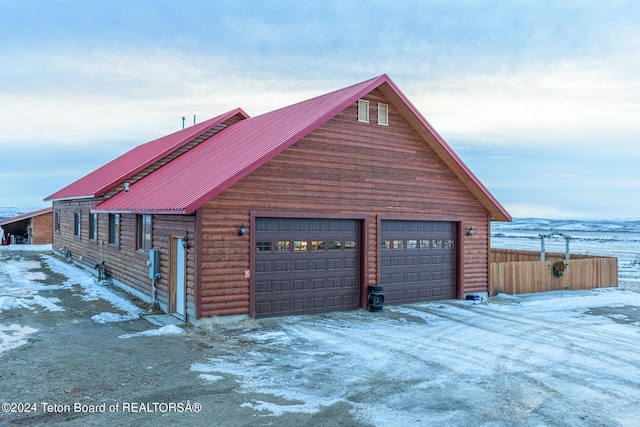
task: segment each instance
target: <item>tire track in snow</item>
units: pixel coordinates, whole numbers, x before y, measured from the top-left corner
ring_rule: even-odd
[[[572,404],[582,396],[593,395],[596,407],[606,414],[610,407],[624,404],[632,408],[639,404],[638,390],[640,383],[637,373],[640,362],[638,355],[638,343],[633,334],[624,333],[607,330],[601,332],[592,328],[594,322],[584,325],[585,318],[573,319],[569,316],[562,323],[550,322],[548,318],[536,318],[535,313],[501,314],[474,306],[456,306],[454,310],[437,313],[444,318],[466,324],[470,330],[493,332],[498,330],[497,325],[504,329],[503,334],[512,337],[508,342],[504,342],[494,354],[496,361],[496,388],[508,395],[511,378],[523,378],[531,383],[537,383],[543,393],[551,393],[556,400]],[[461,340],[453,340],[456,345],[466,345]],[[616,354],[610,354],[611,346],[616,347]],[[605,347],[593,341],[607,342]],[[496,321],[495,325],[486,321],[492,319]],[[574,390],[571,397],[567,390]],[[561,371],[555,366],[563,366]],[[422,307],[411,307],[418,310]]]
[[[230,348],[221,356],[209,360],[212,372],[236,375],[244,391],[264,394],[264,400],[246,403],[257,410],[272,407],[274,414],[286,410],[263,404],[271,394],[279,408],[287,401],[286,411],[314,412],[337,402],[348,402],[360,419],[379,425],[453,424],[474,426],[482,423],[544,425],[554,424],[587,425],[627,425],[625,420],[639,417],[638,344],[634,344],[635,327],[628,325],[607,328],[609,319],[589,319],[577,310],[545,314],[544,309],[522,308],[514,310],[495,305],[466,305],[458,301],[390,307],[380,316],[359,311],[258,321],[262,329],[243,333],[236,349]],[[606,351],[611,346],[619,346],[614,352]]]

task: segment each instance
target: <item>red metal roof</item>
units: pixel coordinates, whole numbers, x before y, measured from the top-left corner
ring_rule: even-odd
[[[42,209],[18,215],[13,217],[0,220],[0,226],[11,223],[41,215],[52,212],[52,207],[48,207]]]
[[[96,197],[117,186],[154,163],[234,116],[238,115],[243,119],[249,118],[245,112],[239,108],[229,112],[136,147],[96,170],[49,196],[45,200],[64,200]]]
[[[131,185],[129,193],[122,191],[91,209],[96,212],[190,214],[207,202],[339,113],[360,98],[379,87],[393,101],[402,104],[405,113],[410,116],[408,120],[418,128],[419,133],[434,137],[437,152],[487,208],[495,219],[508,221],[512,218],[433,129],[385,74],[352,86],[236,123],[220,133],[215,135],[164,166]]]

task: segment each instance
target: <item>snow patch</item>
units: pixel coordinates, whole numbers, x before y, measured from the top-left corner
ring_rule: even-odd
[[[132,320],[139,317],[139,316],[126,315],[115,313],[108,312],[104,312],[97,315],[92,316],[91,319],[97,323],[102,323],[102,324],[106,323],[119,322],[130,320]]]
[[[0,353],[20,347],[28,342],[28,335],[33,334],[39,330],[26,326],[21,326],[16,324],[8,325],[0,324]]]
[[[225,378],[224,377],[215,375],[207,374],[199,374],[198,376],[199,378],[210,382],[215,382]]]
[[[99,323],[118,322],[137,319],[144,311],[128,300],[97,282],[94,276],[71,265],[63,262],[51,256],[45,256],[44,259],[51,270],[67,277],[66,286],[71,286],[74,284],[78,284],[83,288],[84,294],[80,295],[85,301],[91,301],[101,299],[110,302],[116,309],[126,314],[108,313],[102,313],[92,317],[93,320]]]
[[[33,303],[40,305],[44,309],[51,311],[64,311],[66,310],[62,307],[55,304],[61,301],[57,298],[53,297],[48,298],[37,295],[33,295]]]
[[[209,365],[211,364],[197,363],[193,363],[190,368],[190,371],[197,372],[215,372],[216,370],[215,366]]]
[[[128,338],[146,336],[158,336],[185,334],[185,331],[179,327],[175,325],[168,325],[160,328],[136,333],[119,335],[119,338],[124,338],[124,339]]]
[[[286,413],[316,413],[321,409],[314,405],[280,405],[269,402],[254,400],[254,403],[246,402],[239,406],[250,408],[261,412],[266,411],[270,412],[269,416],[280,416]]]

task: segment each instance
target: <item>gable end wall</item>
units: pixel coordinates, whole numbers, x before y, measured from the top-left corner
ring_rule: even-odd
[[[379,272],[378,247],[378,220],[392,218],[454,221],[464,225],[463,235],[469,226],[474,226],[473,238],[463,236],[464,250],[459,259],[463,264],[462,293],[488,291],[489,235],[489,213],[377,89],[364,98],[370,101],[370,123],[357,122],[357,102],[206,204],[201,209],[201,249],[200,270],[201,316],[250,314],[250,279],[244,278],[244,272],[251,267],[250,239],[252,214],[259,211],[277,212],[284,216],[352,217],[365,218],[366,254],[363,287],[377,284]],[[377,102],[389,104],[389,126],[377,125]],[[242,222],[248,227],[246,235],[239,238],[237,231]]]

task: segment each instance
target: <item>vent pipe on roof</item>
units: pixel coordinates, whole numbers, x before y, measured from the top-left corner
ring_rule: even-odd
[[[196,116],[194,113],[193,120],[193,124],[196,125]]]
[[[185,121],[186,117],[182,116],[182,129],[186,128],[185,127]]]

